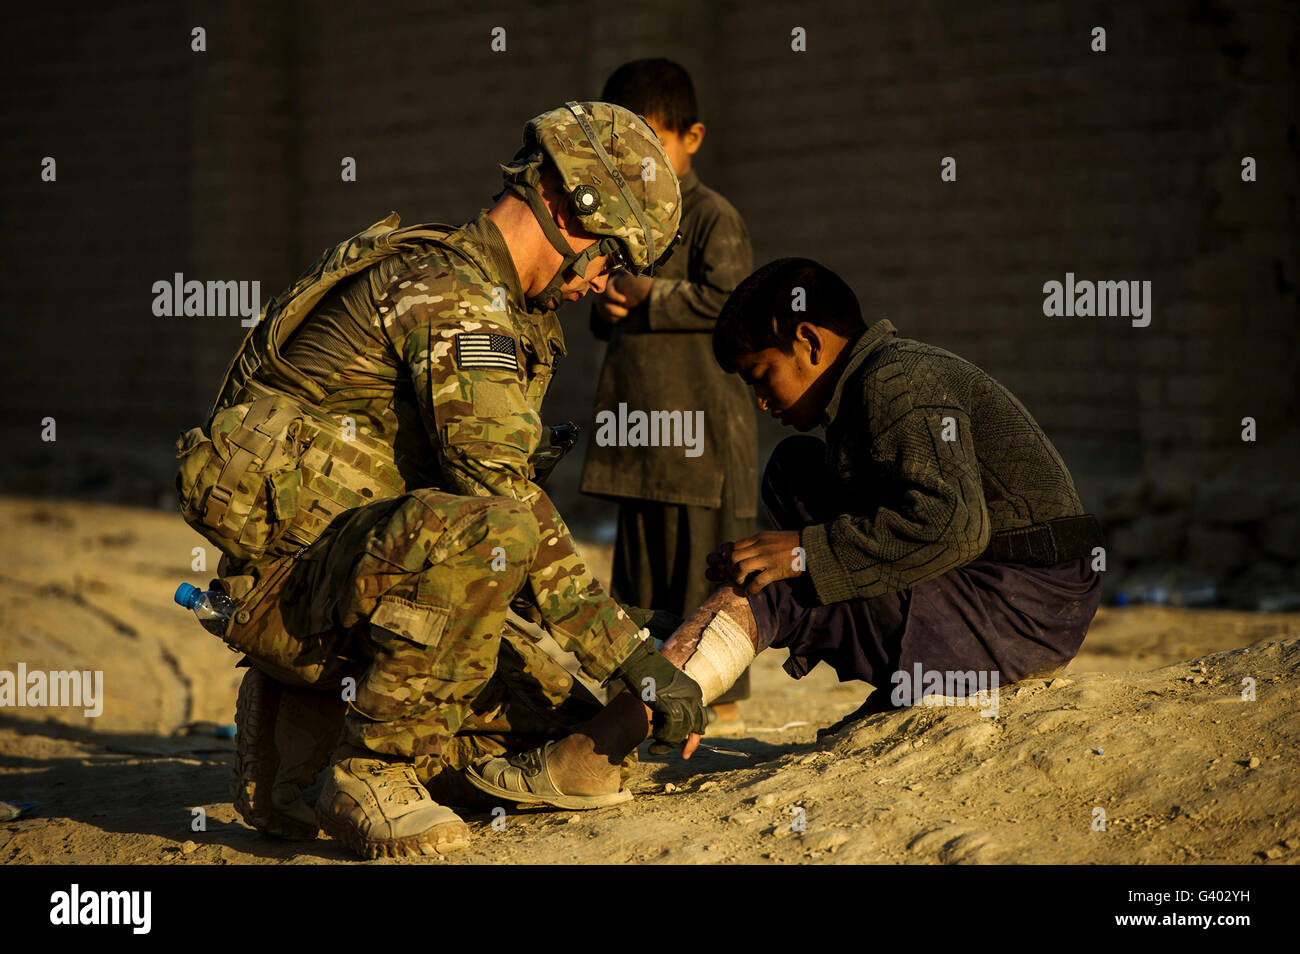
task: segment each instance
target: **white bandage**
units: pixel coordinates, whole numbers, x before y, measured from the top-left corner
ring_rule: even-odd
[[[692,655],[682,670],[700,685],[705,703],[709,703],[727,691],[744,672],[756,656],[753,644],[743,627],[723,612],[719,612],[705,628]]]

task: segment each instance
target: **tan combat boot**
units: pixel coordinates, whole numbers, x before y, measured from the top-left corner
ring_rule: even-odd
[[[389,762],[368,753],[340,758],[332,767],[316,806],[316,820],[327,833],[346,844],[364,858],[444,854],[468,847],[469,828],[451,809],[437,803],[420,782],[412,766],[403,762]]]
[[[248,825],[273,837],[310,840],[319,832],[313,812],[301,796],[329,763],[342,728],[347,707],[339,695],[285,685],[254,667],[247,670],[239,689],[236,714],[237,752],[231,794],[235,808]]]

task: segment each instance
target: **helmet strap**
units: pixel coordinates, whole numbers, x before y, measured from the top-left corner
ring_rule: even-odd
[[[537,307],[558,307],[562,300],[560,289],[568,272],[584,275],[591,260],[597,254],[601,243],[597,242],[582,252],[574,252],[545,203],[538,188],[540,173],[537,165],[530,165],[511,177],[507,184],[509,190],[528,204],[535,218],[549,242],[562,257],[561,265],[546,286],[529,300]]]

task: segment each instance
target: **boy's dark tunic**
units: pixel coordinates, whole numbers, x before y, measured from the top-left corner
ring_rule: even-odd
[[[759,624],[760,643],[790,650],[786,670],[798,678],[824,660],[844,679],[861,679],[882,688],[897,669],[1000,671],[1003,682],[1060,669],[1075,655],[1100,601],[1100,574],[1092,570],[1092,548],[1102,543],[1095,519],[1084,514],[1070,474],[1051,442],[1019,401],[985,372],[950,352],[897,336],[890,321],[876,321],[851,347],[850,357],[826,410],[826,444],[808,436],[787,439],[775,451],[764,475],[763,498],[781,527],[800,530],[808,574],[772,584],[749,600]]]
[[[724,197],[700,183],[693,171],[681,178],[683,206],[680,244],[654,282],[647,303],[613,326],[592,310],[592,332],[610,341],[598,386],[595,411],[616,411],[621,401],[630,409],[704,411],[704,444],[701,456],[688,458],[680,447],[589,446],[581,484],[583,492],[619,498],[619,513],[611,585],[616,600],[686,616],[705,600],[714,587],[706,578],[707,556],[721,543],[753,535],[757,510],[757,430],[752,399],[742,380],[721,370],[712,355],[711,338],[718,314],[731,291],[752,269],[751,245],[742,217]],[[744,685],[718,701],[745,697]]]

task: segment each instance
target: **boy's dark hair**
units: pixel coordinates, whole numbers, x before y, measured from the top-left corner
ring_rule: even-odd
[[[793,352],[794,330],[799,323],[807,321],[853,340],[865,327],[857,298],[849,286],[831,270],[812,260],[804,258],[782,258],[764,265],[743,281],[727,299],[716,322],[712,343],[715,358],[724,370],[734,373],[736,360],[742,355],[775,347],[788,355]],[[803,310],[795,310],[796,289],[802,289]]]
[[[627,108],[644,117],[652,119],[673,132],[683,133],[699,119],[694,87],[687,71],[677,63],[663,58],[650,58],[633,61],[620,66],[606,81],[600,99]]]

